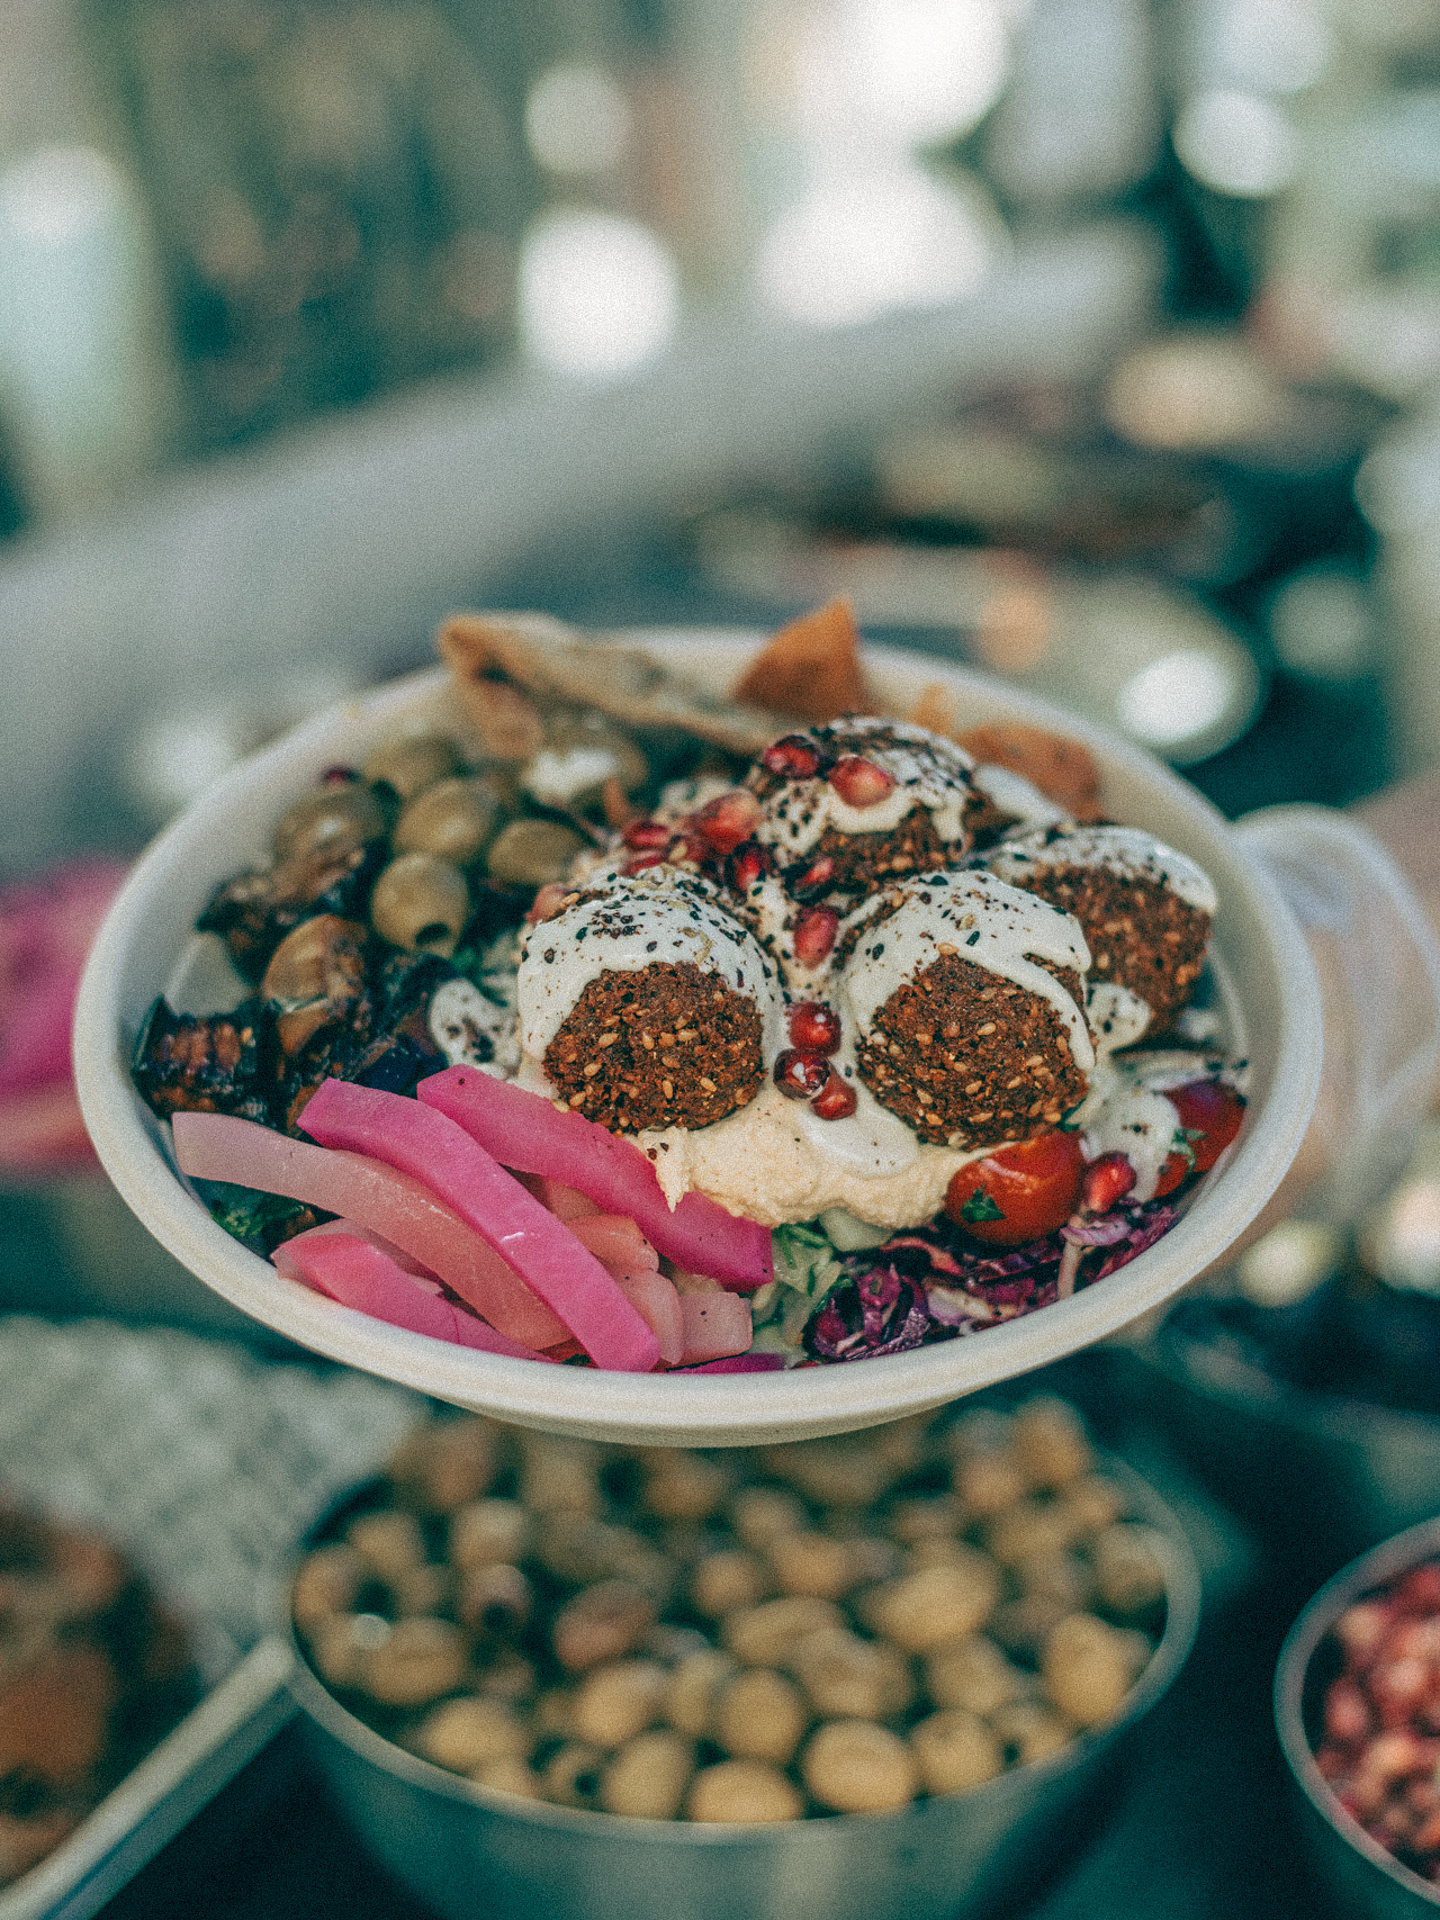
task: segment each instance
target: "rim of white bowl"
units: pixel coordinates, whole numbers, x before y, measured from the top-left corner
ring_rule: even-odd
[[[1318,1089],[1321,1060],[1320,1000],[1313,966],[1298,926],[1216,808],[1160,763],[1110,732],[1012,687],[903,648],[868,646],[865,659],[888,703],[893,688],[911,702],[925,683],[941,683],[978,723],[997,718],[1042,727],[1082,742],[1095,754],[1105,787],[1139,791],[1116,808],[1201,861],[1221,892],[1215,947],[1251,944],[1253,981],[1232,987],[1253,1034],[1257,1015],[1273,1026],[1273,1069],[1252,1103],[1239,1139],[1172,1230],[1125,1267],[1072,1297],[974,1336],[872,1361],[745,1375],[640,1375],[542,1366],[465,1349],[387,1325],[311,1293],[225,1233],[180,1181],[165,1153],[161,1129],[131,1084],[126,985],[139,974],[151,999],[165,987],[181,946],[166,933],[183,905],[186,934],[214,886],[264,849],[246,847],[237,826],[234,857],[216,866],[201,855],[218,830],[252,815],[272,826],[281,805],[368,736],[380,737],[441,700],[450,678],[443,667],[423,670],[329,709],[228,771],[150,844],[105,916],[82,977],[74,1025],[75,1082],[83,1114],[97,1153],[120,1194],[150,1232],[203,1282],[255,1320],[314,1351],[471,1410],[578,1437],[683,1445],[750,1444],[853,1430],[939,1405],[1089,1347],[1168,1300],[1231,1245],[1274,1192],[1301,1143]],[[648,648],[674,664],[723,686],[765,637],[751,630],[645,629],[606,638]]]

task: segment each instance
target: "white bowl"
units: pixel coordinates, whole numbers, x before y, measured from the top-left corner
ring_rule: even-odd
[[[867,663],[884,705],[907,713],[926,683],[943,682],[971,725],[1006,718],[1050,728],[1086,743],[1101,769],[1103,806],[1111,817],[1146,827],[1202,864],[1220,895],[1210,966],[1231,1052],[1250,1058],[1250,1106],[1241,1136],[1170,1233],[1123,1268],[1073,1297],[975,1336],[873,1361],[774,1373],[674,1377],[546,1367],[460,1348],[387,1325],[310,1293],[225,1233],[174,1171],[167,1134],[134,1090],[128,1069],[135,1036],[154,997],[185,979],[195,919],[221,881],[267,857],[273,824],[329,765],[361,761],[373,745],[410,725],[443,724],[454,711],[447,674],[423,671],[328,711],[223,776],[149,847],[112,906],[85,969],[75,1020],[75,1075],[83,1112],[99,1155],[122,1196],[165,1247],[218,1293],[258,1321],[311,1349],[466,1408],[559,1433],[680,1446],[765,1443],[856,1429],[938,1405],[1082,1349],[1159,1305],[1222,1255],[1275,1190],[1299,1146],[1314,1102],[1322,1054],[1319,995],[1306,947],[1290,915],[1216,810],[1159,763],[1104,731],[1005,686],[927,657],[873,647]],[[695,678],[723,691],[760,642],[753,632],[669,630],[631,637]]]

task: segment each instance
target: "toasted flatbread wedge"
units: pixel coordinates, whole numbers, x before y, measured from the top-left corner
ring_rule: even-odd
[[[749,705],[771,708],[815,725],[846,714],[870,712],[873,705],[860,663],[860,637],[850,600],[840,597],[782,627],[744,673],[734,689],[734,698]]]

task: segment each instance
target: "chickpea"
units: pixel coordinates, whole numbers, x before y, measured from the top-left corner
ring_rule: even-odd
[[[531,1524],[524,1507],[515,1500],[487,1499],[464,1506],[452,1516],[449,1531],[450,1558],[462,1569],[493,1563],[515,1564],[524,1556],[529,1543]]]
[[[490,1488],[498,1467],[500,1430],[492,1422],[476,1417],[441,1420],[416,1428],[402,1444],[390,1466],[391,1480],[411,1493],[426,1511],[446,1514],[476,1499]]]
[[[358,1687],[362,1682],[367,1660],[391,1636],[392,1624],[378,1614],[333,1614],[318,1622],[310,1638],[310,1654],[317,1671],[328,1686],[345,1689]]]
[[[962,1708],[947,1708],[930,1716],[910,1729],[910,1739],[923,1786],[929,1794],[947,1794],[968,1791],[1001,1773],[1004,1766],[1003,1750],[994,1732],[979,1716]]]
[[[511,1794],[531,1799],[541,1798],[543,1793],[542,1782],[522,1758],[511,1756],[501,1756],[485,1762],[470,1772],[469,1777],[475,1784],[493,1791]]]
[[[972,1549],[958,1563],[925,1568],[886,1584],[866,1596],[866,1623],[907,1652],[919,1653],[972,1632],[985,1624],[1000,1596],[1000,1574],[992,1562]]]
[[[1035,1657],[1049,1632],[1070,1610],[1063,1601],[1043,1594],[1028,1594],[997,1608],[989,1623],[989,1632],[1009,1653],[1029,1658]]]
[[[913,1799],[920,1781],[916,1758],[906,1741],[886,1728],[861,1720],[836,1720],[820,1726],[807,1745],[802,1758],[802,1775],[813,1799],[830,1810],[845,1813],[877,1812],[895,1808]]]
[[[982,1518],[998,1515],[1023,1497],[1027,1489],[1027,1481],[1017,1459],[1009,1451],[981,1453],[961,1460],[954,1469],[953,1480],[954,1489],[967,1513]]]
[[[399,800],[406,801],[432,784],[454,773],[458,764],[458,754],[452,742],[439,736],[427,734],[412,734],[393,739],[374,750],[364,764],[363,773],[366,780],[382,790],[387,789]]]
[[[1100,1531],[1119,1519],[1124,1510],[1124,1501],[1120,1490],[1114,1482],[1099,1474],[1086,1474],[1064,1488],[1062,1499],[1070,1519],[1073,1535],[1077,1539]]]
[[[834,1603],[813,1596],[786,1596],[725,1617],[720,1633],[727,1648],[742,1664],[757,1666],[781,1666],[790,1647],[803,1635],[824,1627],[842,1627],[843,1619]]]
[[[755,1555],[736,1549],[729,1549],[709,1554],[696,1564],[690,1587],[691,1604],[702,1617],[715,1619],[740,1609],[752,1607],[773,1589],[773,1581],[766,1564]]]
[[[938,1708],[963,1708],[976,1715],[988,1717],[1002,1706],[1024,1695],[1030,1686],[1027,1676],[1009,1662],[999,1647],[984,1635],[976,1634],[936,1648],[926,1660],[927,1688]]]
[[[765,1760],[784,1766],[792,1757],[811,1718],[802,1695],[792,1681],[772,1669],[754,1668],[740,1672],[720,1693],[715,1708],[715,1737],[732,1757]]]
[[[985,1531],[985,1545],[1003,1566],[1014,1567],[1027,1557],[1063,1552],[1070,1544],[1070,1516],[1062,1504],[1024,1500],[992,1519]]]
[[[453,1623],[430,1617],[414,1617],[396,1622],[386,1640],[365,1657],[362,1682],[372,1697],[383,1704],[398,1707],[418,1707],[436,1699],[458,1686],[468,1666],[468,1646],[464,1635]]]
[[[663,1820],[677,1818],[694,1773],[695,1757],[692,1743],[668,1728],[639,1733],[617,1752],[602,1777],[599,1804],[611,1814]]]
[[[786,1664],[804,1689],[815,1712],[824,1718],[885,1719],[907,1706],[914,1688],[906,1661],[894,1648],[883,1642],[867,1641],[843,1628],[827,1628],[806,1636],[792,1647]]]
[[[751,1550],[761,1551],[779,1534],[799,1530],[809,1522],[803,1505],[795,1494],[786,1489],[763,1486],[742,1488],[732,1499],[729,1512],[731,1525],[738,1538]]]
[[[434,783],[406,803],[391,836],[396,853],[425,853],[465,868],[478,857],[496,829],[500,810],[495,794],[484,780],[451,777]]]
[[[707,1648],[691,1654],[679,1662],[671,1674],[663,1705],[664,1717],[680,1732],[696,1739],[709,1736],[713,1727],[715,1703],[720,1690],[736,1672],[735,1663],[727,1653]]]
[[[1097,1534],[1090,1544],[1098,1592],[1103,1603],[1117,1613],[1135,1614],[1164,1597],[1166,1585],[1164,1570],[1156,1551],[1154,1533],[1147,1527],[1132,1523],[1116,1523]]]
[[[1033,1701],[1018,1700],[1003,1707],[991,1717],[991,1725],[997,1737],[1006,1748],[1013,1750],[1017,1764],[1028,1765],[1048,1758],[1068,1745],[1073,1737],[1073,1727],[1057,1713]]]
[[[1046,1394],[1028,1399],[1016,1414],[1013,1428],[1015,1451],[1032,1486],[1057,1490],[1086,1472],[1093,1463],[1093,1454],[1080,1417],[1066,1401]]]
[[[803,1798],[781,1769],[767,1763],[751,1760],[728,1760],[702,1770],[695,1776],[686,1805],[687,1818],[696,1822],[774,1823],[799,1819],[804,1811]]]
[[[852,1586],[870,1585],[896,1577],[905,1567],[905,1557],[895,1543],[878,1535],[861,1533],[847,1538],[846,1542],[851,1561]]]
[[[599,1451],[591,1443],[527,1434],[522,1439],[522,1463],[519,1498],[531,1514],[544,1514],[565,1508],[580,1514],[597,1514],[601,1504],[601,1491],[598,1476],[600,1461]]]
[[[546,1765],[541,1776],[545,1797],[557,1804],[577,1808],[590,1808],[595,1804],[601,1788],[606,1766],[606,1756],[594,1748],[576,1743],[568,1743],[554,1753]]]
[[[272,844],[275,861],[279,864],[314,854],[339,855],[385,834],[385,815],[374,793],[364,783],[354,781],[323,786],[303,796],[285,813],[275,831]]]
[[[422,1756],[451,1771],[470,1774],[489,1761],[499,1758],[527,1759],[533,1742],[530,1731],[512,1710],[499,1701],[474,1695],[447,1700],[422,1721],[414,1736],[414,1747]]]
[[[769,1557],[782,1593],[837,1599],[847,1592],[853,1583],[851,1554],[847,1543],[818,1532],[799,1531],[780,1535],[770,1543]]]
[[[1090,1599],[1093,1582],[1089,1568],[1075,1554],[1064,1552],[1041,1552],[1025,1556],[1016,1562],[1012,1570],[1024,1594],[1033,1594],[1055,1599],[1074,1611],[1083,1608]]]
[[[891,1510],[890,1529],[897,1541],[912,1546],[921,1541],[937,1538],[953,1538],[964,1524],[964,1510],[959,1499],[952,1495],[908,1499],[897,1502]]]
[[[631,1651],[646,1635],[658,1614],[654,1599],[631,1582],[616,1580],[604,1581],[577,1594],[559,1610],[552,1624],[551,1642],[560,1664],[575,1673],[617,1658]]]
[[[568,1508],[543,1514],[534,1530],[535,1535],[532,1551],[543,1567],[557,1578],[572,1584],[582,1584],[612,1574],[620,1549],[622,1531],[579,1509]]]
[[[1040,1664],[1047,1694],[1062,1713],[1082,1726],[1094,1726],[1112,1717],[1135,1681],[1131,1644],[1105,1622],[1090,1614],[1072,1613],[1055,1624],[1045,1641]]]
[[[492,1564],[471,1567],[462,1574],[456,1611],[463,1624],[495,1639],[507,1638],[521,1631],[528,1622],[533,1608],[534,1598],[530,1582],[519,1568],[511,1565]]]
[[[347,1535],[350,1545],[382,1579],[388,1579],[423,1565],[426,1559],[425,1545],[418,1523],[412,1515],[394,1510],[361,1515],[349,1524]]]
[[[376,880],[370,899],[371,922],[379,936],[402,950],[431,952],[447,958],[454,952],[470,912],[470,897],[464,875],[454,865],[424,853],[405,853],[391,860]]]
[[[367,1576],[367,1569],[360,1555],[350,1545],[335,1543],[318,1548],[307,1555],[297,1572],[292,1595],[292,1614],[297,1626],[307,1631],[331,1615],[349,1612]]]
[[[877,1452],[866,1443],[843,1438],[809,1441],[767,1449],[764,1458],[768,1469],[792,1481],[807,1498],[823,1505],[845,1509],[871,1506],[889,1484],[891,1470]]]
[[[661,1519],[673,1521],[702,1520],[708,1518],[720,1508],[733,1483],[733,1476],[724,1466],[698,1455],[672,1450],[656,1450],[660,1457],[654,1458],[645,1481],[645,1500],[651,1511]]]
[[[572,1722],[576,1738],[592,1746],[613,1751],[650,1725],[660,1712],[668,1680],[665,1669],[654,1661],[630,1660],[597,1667],[587,1673],[575,1696]]]
[[[535,1691],[536,1673],[532,1663],[509,1647],[499,1651],[480,1674],[478,1684],[485,1695],[516,1705],[529,1700]]]
[[[558,822],[546,819],[520,819],[512,822],[500,832],[490,847],[486,860],[487,870],[493,878],[506,884],[536,888],[565,878],[575,857],[586,844],[580,834]]]

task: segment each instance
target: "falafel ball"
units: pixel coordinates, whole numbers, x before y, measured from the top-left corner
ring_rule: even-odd
[[[1140,828],[1102,823],[1080,825],[1066,822],[1013,838],[994,848],[986,858],[987,869],[1010,884],[1033,893],[1080,920],[1090,947],[1092,1012],[1097,1024],[1110,1024],[1130,1038],[1167,1029],[1192,996],[1202,970],[1217,900],[1213,882],[1194,862]],[[1143,1008],[1127,1004],[1131,995]]]
[[[783,1044],[783,1010],[774,966],[705,880],[672,867],[658,866],[630,876],[593,876],[550,917],[527,931],[517,984],[520,1030],[525,1053],[541,1064],[556,1093],[586,1117],[618,1132],[711,1125],[750,1101],[763,1083],[766,1063]]]
[[[880,1103],[901,1117],[925,1141],[970,1150],[1023,1139],[1053,1127],[1085,1096],[1096,1055],[1086,1017],[1083,978],[1090,960],[1082,930],[1071,916],[983,872],[925,874],[891,893],[859,924],[845,960],[841,994],[860,1078]]]

